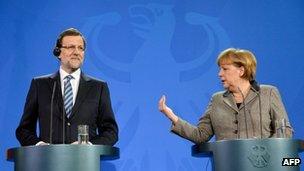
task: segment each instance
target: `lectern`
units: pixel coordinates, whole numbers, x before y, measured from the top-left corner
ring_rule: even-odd
[[[103,145],[71,145],[61,144],[59,145],[33,146],[29,146],[16,148],[12,148],[7,150],[7,160],[15,163],[14,167],[15,171],[100,171],[101,160],[111,160],[119,158],[119,149],[115,147]]]
[[[283,158],[299,158],[299,153],[304,151],[304,141],[300,140],[285,138],[268,138],[266,139],[249,139],[229,140],[225,140],[213,142],[209,142],[197,145],[192,146],[192,156],[197,157],[211,157],[212,164],[213,170],[218,171],[299,171],[301,166],[282,166]]]

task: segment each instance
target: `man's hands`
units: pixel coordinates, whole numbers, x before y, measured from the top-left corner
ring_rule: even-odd
[[[39,141],[36,145],[36,146],[49,145],[51,144],[47,143],[46,143],[42,141]],[[78,145],[79,144],[78,141],[74,141],[76,142],[71,143],[71,145]],[[90,142],[88,142],[88,145],[94,145]]]
[[[42,141],[40,141],[36,144],[34,145],[36,146],[49,145],[51,144],[47,143],[46,143]]]
[[[82,145],[77,142],[79,141],[74,141],[76,142],[71,143],[71,145],[79,145],[77,144]],[[94,145],[90,142],[89,141],[87,145]]]

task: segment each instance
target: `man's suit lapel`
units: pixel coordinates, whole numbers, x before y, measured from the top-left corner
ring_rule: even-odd
[[[85,99],[85,98],[91,88],[90,79],[91,78],[88,78],[85,74],[81,73],[80,77],[79,88],[78,86],[78,91],[75,103],[73,107],[71,116],[69,117],[72,118],[77,112],[77,111],[82,103]]]

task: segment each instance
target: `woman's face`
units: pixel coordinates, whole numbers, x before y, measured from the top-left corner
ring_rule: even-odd
[[[236,87],[243,78],[241,78],[244,72],[244,68],[242,67],[237,67],[231,64],[222,64],[221,63],[219,72],[218,74],[222,83],[224,88],[227,89],[231,90],[232,88],[236,88]]]

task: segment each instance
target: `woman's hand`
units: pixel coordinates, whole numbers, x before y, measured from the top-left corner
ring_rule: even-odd
[[[174,124],[178,121],[178,117],[173,113],[172,109],[167,106],[166,103],[166,98],[164,95],[160,98],[158,106],[159,111],[165,114],[173,123]]]

